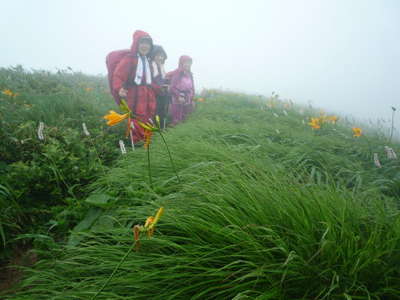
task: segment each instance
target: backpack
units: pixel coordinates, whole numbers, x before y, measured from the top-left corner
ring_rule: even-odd
[[[129,54],[132,52],[128,49],[123,49],[125,50],[116,50],[109,53],[106,57],[106,64],[107,68],[110,91],[117,105],[119,105],[121,100],[120,95],[119,97],[118,91],[114,91],[113,88],[113,78],[114,72],[117,66],[121,60]]]

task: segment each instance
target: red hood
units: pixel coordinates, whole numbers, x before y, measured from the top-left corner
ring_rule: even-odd
[[[151,38],[149,34],[145,32],[140,30],[136,30],[133,35],[133,41],[131,45],[131,52],[136,55],[137,54],[137,50],[139,43],[140,39],[141,39],[145,37],[152,39]]]
[[[179,63],[178,68],[173,71],[170,72],[166,74],[166,78],[172,78],[176,74],[184,72],[183,65],[186,61],[192,61],[192,59],[191,57],[186,55],[182,55],[179,59]],[[188,73],[192,75],[192,72],[190,72]]]
[[[192,58],[191,57],[186,55],[182,55],[179,60],[179,64],[178,68],[182,70],[183,70],[183,64],[188,61],[192,61]]]

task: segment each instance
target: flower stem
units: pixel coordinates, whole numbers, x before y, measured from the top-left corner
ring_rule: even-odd
[[[114,269],[113,271],[101,288],[98,291],[91,299],[92,300],[96,299],[99,294],[101,293],[111,280],[114,276],[117,271],[125,260],[135,247],[136,245],[136,240],[134,243],[121,260],[118,264]]]
[[[172,158],[168,145],[161,131],[159,131],[159,133],[166,147],[169,157],[173,170],[174,171],[179,183],[181,183],[181,180],[176,170],[175,165]]]
[[[150,143],[147,147],[147,154],[148,170],[149,182],[151,187],[153,186],[152,183],[151,169],[150,154]]]

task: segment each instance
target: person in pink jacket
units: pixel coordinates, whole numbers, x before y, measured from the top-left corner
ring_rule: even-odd
[[[171,124],[173,126],[186,119],[187,116],[193,111],[194,107],[194,103],[193,99],[194,95],[194,85],[193,76],[191,70],[192,62],[192,58],[188,56],[184,55],[179,58],[179,65],[177,69],[167,74],[166,77],[170,82],[170,91],[172,98],[170,106],[170,112],[172,121]]]

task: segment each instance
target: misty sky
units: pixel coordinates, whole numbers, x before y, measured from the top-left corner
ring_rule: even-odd
[[[153,1],[93,0],[0,0],[2,14],[0,21],[1,44],[0,51],[0,66],[5,67],[20,64],[28,68],[54,70],[71,66],[74,70],[92,74],[106,74],[105,57],[109,51],[130,47],[133,30],[141,29],[150,33],[155,43],[163,45],[168,54],[167,71],[175,68],[180,54],[188,54],[194,58],[193,71],[198,89],[215,87],[257,94],[270,95],[272,91],[278,92],[282,97],[305,103],[309,100],[316,106],[365,118],[390,117],[391,111],[390,106],[400,107],[400,1],[392,0],[335,0],[276,0],[272,1],[242,0]],[[395,121],[400,128],[400,119],[398,115]]]

